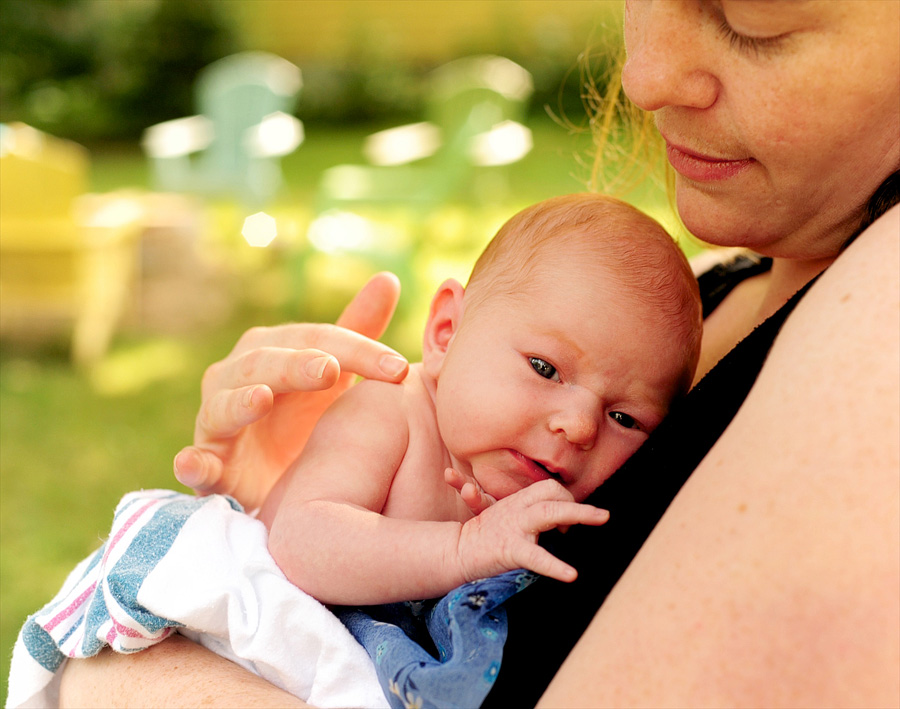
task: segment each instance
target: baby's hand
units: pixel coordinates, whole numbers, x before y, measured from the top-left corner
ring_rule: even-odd
[[[578,573],[573,567],[557,558],[537,544],[539,534],[554,528],[579,524],[602,525],[610,518],[607,511],[586,504],[576,503],[572,495],[555,480],[543,480],[498,501],[484,509],[482,513],[463,524],[457,548],[458,561],[467,580],[474,580],[521,568],[565,582],[574,581]]]
[[[476,517],[498,500],[486,493],[474,478],[466,475],[449,466],[444,472],[445,482],[456,489],[464,502]]]

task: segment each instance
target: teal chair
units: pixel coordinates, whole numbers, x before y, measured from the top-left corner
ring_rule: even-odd
[[[368,164],[333,166],[321,176],[315,205],[316,213],[307,233],[310,249],[297,259],[295,282],[307,290],[298,292],[301,299],[342,287],[330,273],[352,274],[387,269],[399,275],[407,296],[405,303],[425,302],[418,291],[431,288],[415,253],[429,234],[431,217],[439,216],[441,208],[462,197],[489,202],[504,185],[504,169],[524,157],[532,149],[531,132],[522,124],[533,89],[531,74],[510,59],[483,54],[454,60],[434,70],[427,78],[427,108],[422,122],[400,126],[368,136],[362,148]],[[358,281],[341,293],[358,289]],[[331,268],[322,268],[324,255]]]
[[[303,125],[291,114],[302,84],[300,69],[283,58],[263,52],[244,52],[221,59],[202,70],[196,79],[195,100],[199,115],[172,120],[149,127],[144,134],[142,145],[152,165],[154,185],[160,191],[197,193],[212,196],[233,196],[250,206],[259,206],[271,199],[282,184],[280,159],[297,148],[303,140]]]
[[[531,76],[524,68],[504,57],[479,55],[454,60],[434,70],[428,78],[426,117],[424,121],[376,133],[366,139],[363,150],[369,161],[367,165],[339,165],[324,171],[319,188],[317,209],[320,213],[336,209],[353,209],[375,205],[405,205],[423,213],[473,187],[473,178],[479,168],[508,165],[523,158],[531,149],[531,133],[522,123],[533,88]]]

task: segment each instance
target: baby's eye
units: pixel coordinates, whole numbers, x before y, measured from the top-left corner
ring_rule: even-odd
[[[632,417],[627,414],[617,411],[613,411],[608,415],[621,426],[628,429],[635,429],[640,427],[637,421]]]
[[[557,370],[553,365],[542,359],[537,357],[530,357],[529,361],[533,369],[542,377],[555,381],[559,381],[559,376]]]

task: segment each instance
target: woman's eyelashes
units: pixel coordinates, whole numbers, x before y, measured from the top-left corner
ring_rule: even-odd
[[[732,47],[736,48],[743,53],[758,56],[777,50],[790,34],[790,32],[767,36],[757,36],[745,34],[735,29],[728,20],[724,7],[718,4],[713,4],[713,12],[715,19],[718,23],[718,32],[729,42]]]
[[[723,19],[719,25],[719,32],[728,40],[732,47],[735,47],[745,53],[757,56],[761,54],[775,50],[785,37],[787,35],[780,35],[772,37],[753,37],[739,33],[730,26],[727,21]]]
[[[560,381],[559,373],[555,367],[544,359],[537,357],[529,357],[529,362],[531,366],[541,377],[554,381]]]

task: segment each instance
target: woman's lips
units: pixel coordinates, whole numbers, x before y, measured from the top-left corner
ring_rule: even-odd
[[[733,160],[715,158],[701,155],[676,146],[666,141],[666,147],[667,157],[673,168],[682,176],[697,182],[711,182],[725,180],[735,176],[747,169],[756,161],[752,158]]]

